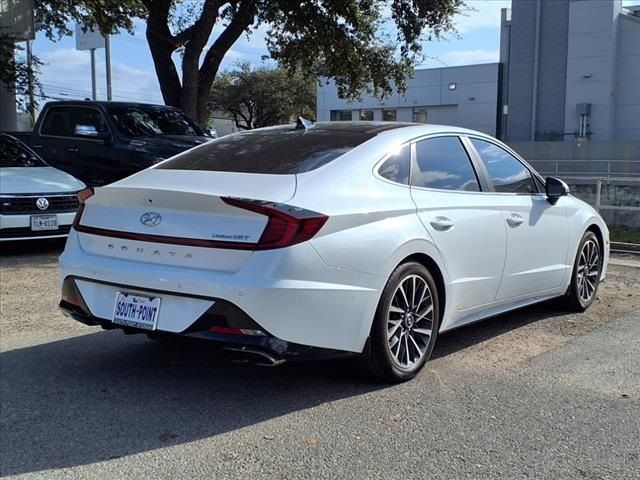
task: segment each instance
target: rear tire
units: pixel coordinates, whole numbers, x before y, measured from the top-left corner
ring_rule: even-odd
[[[375,314],[369,340],[365,349],[359,360],[362,367],[369,374],[380,380],[391,382],[402,382],[414,378],[429,358],[434,347],[440,322],[440,314],[437,288],[430,271],[421,264],[414,262],[407,262],[397,267],[391,275],[384,289]]]
[[[578,249],[574,263],[571,281],[568,292],[565,296],[564,301],[565,306],[570,309],[579,312],[585,311],[593,302],[596,297],[598,287],[602,268],[602,256],[599,241],[596,235],[592,231],[587,231],[583,236]]]

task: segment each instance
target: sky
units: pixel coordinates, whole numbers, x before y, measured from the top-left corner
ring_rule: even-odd
[[[467,12],[454,18],[454,23],[458,31],[458,36],[449,35],[445,40],[424,43],[424,53],[427,57],[426,62],[417,68],[423,68],[497,62],[499,54],[500,9],[510,7],[511,0],[466,0]],[[126,32],[111,37],[112,90],[114,100],[163,103],[152,60],[145,37],[145,22],[136,20],[134,36]],[[57,42],[50,41],[40,32],[33,44],[33,52],[46,64],[41,67],[41,81],[47,96],[59,99],[82,99],[91,96],[90,52],[76,50],[75,37],[66,37]],[[266,28],[260,28],[249,37],[242,37],[223,60],[222,69],[232,68],[238,61],[248,61],[257,66],[262,62],[262,56],[267,54],[265,38]],[[106,89],[104,49],[98,49],[96,53],[98,99],[106,99]]]

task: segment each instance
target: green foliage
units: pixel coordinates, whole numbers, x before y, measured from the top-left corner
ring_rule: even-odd
[[[278,68],[260,67],[252,70],[248,63],[240,64],[237,69],[219,74],[212,87],[210,104],[213,110],[221,111],[232,116],[238,128],[249,129],[286,123],[293,118],[300,116],[311,118],[315,118],[316,83],[313,78],[306,77],[299,73],[290,74],[286,69]]]
[[[259,25],[269,25],[267,44],[270,55],[292,75],[297,73],[307,76],[334,78],[341,98],[357,99],[366,88],[380,98],[406,87],[405,81],[422,54],[422,41],[440,37],[443,33],[453,31],[452,19],[463,7],[462,0],[126,0],[37,0],[36,19],[39,27],[51,39],[72,33],[67,28],[67,21],[76,21],[109,33],[123,28],[132,31],[134,18],[142,18],[147,24],[147,38],[165,103],[181,108],[203,124],[207,123],[209,112],[209,95],[224,56],[244,33],[248,35]],[[180,66],[175,65],[175,52],[180,54]],[[214,30],[217,35],[210,41]]]
[[[16,94],[18,98],[19,107],[25,111],[35,110],[38,106],[38,99],[43,96],[42,86],[38,79],[39,72],[43,63],[37,56],[33,55],[31,65],[22,59],[17,60],[15,54],[16,50],[20,51],[24,50],[22,46],[16,45],[14,38],[4,35],[0,35],[0,72],[0,82],[11,92]],[[28,99],[28,94],[31,87],[33,89],[34,97],[33,106]],[[28,83],[31,77],[33,84]]]
[[[135,18],[143,18],[145,14],[145,8],[140,0],[36,0],[35,5],[35,21],[38,29],[46,34],[49,39],[54,40],[73,33],[68,27],[69,22],[76,22],[93,28],[97,27],[102,33],[115,33],[120,29],[125,29],[129,32],[133,32]]]
[[[629,243],[640,244],[640,228],[620,227],[610,227],[610,237],[611,241]]]
[[[406,79],[412,72],[412,68],[422,54],[421,40],[439,37],[445,32],[454,30],[450,19],[463,7],[462,0],[330,0],[301,2],[290,0],[276,0],[267,3],[259,18],[273,26],[269,31],[268,45],[271,56],[289,69],[301,69],[305,73],[334,78],[340,97],[352,100],[360,98],[361,92],[370,86],[375,96],[382,97],[392,93],[394,86],[401,91],[406,87]],[[390,11],[391,22],[384,23],[383,14]]]

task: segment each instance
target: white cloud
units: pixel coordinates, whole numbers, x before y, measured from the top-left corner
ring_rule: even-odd
[[[499,51],[495,50],[473,49],[475,50],[455,50],[447,52],[439,57],[446,65],[451,66],[473,64],[498,62],[499,58]]]
[[[90,56],[88,52],[76,50],[72,48],[54,50],[41,56],[45,64],[42,68],[41,80],[46,95],[54,98],[83,99],[91,96]],[[136,68],[118,61],[112,61],[111,69],[112,73],[112,90],[114,100],[122,100],[144,102],[162,102],[156,77],[154,72]],[[98,99],[106,99],[106,70],[102,51],[98,51],[96,58],[96,71]]]
[[[467,0],[466,5],[467,9],[461,14],[454,17],[454,24],[460,34],[463,34],[477,28],[496,28],[500,26],[501,12],[501,8],[511,8],[511,0]]]

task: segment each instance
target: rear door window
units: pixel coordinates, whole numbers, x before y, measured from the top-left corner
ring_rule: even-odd
[[[457,136],[444,136],[422,140],[416,143],[416,157],[411,179],[411,185],[426,188],[462,191],[481,191],[476,174],[469,157],[460,140]]]
[[[470,140],[477,151],[488,172],[496,192],[507,193],[518,193],[529,194],[537,192],[531,173],[518,159],[505,150],[490,142],[476,138],[470,138]]]

